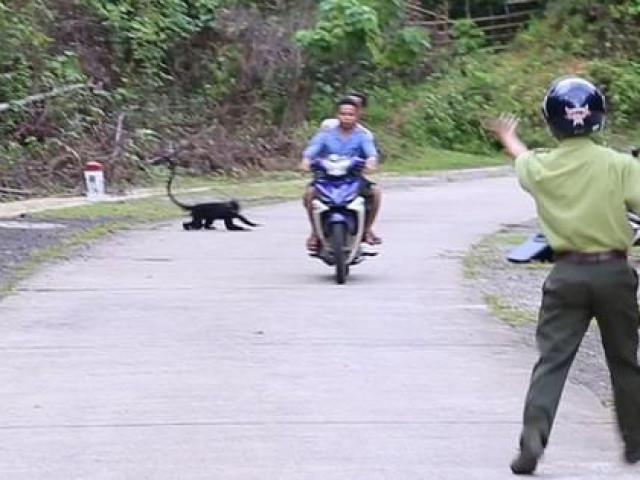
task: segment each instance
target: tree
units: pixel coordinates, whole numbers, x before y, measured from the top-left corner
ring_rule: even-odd
[[[322,0],[319,5],[317,21],[314,28],[298,31],[294,39],[305,53],[306,67],[313,78],[329,91],[342,90],[356,78],[364,73],[372,74],[388,69],[400,74],[403,68],[410,67],[420,61],[429,45],[426,31],[416,28],[403,28],[401,24],[402,12],[402,2],[398,0]]]

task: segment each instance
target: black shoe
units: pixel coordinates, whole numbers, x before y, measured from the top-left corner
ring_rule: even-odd
[[[628,444],[625,446],[624,457],[625,462],[631,465],[638,463],[640,460],[640,444]]]
[[[537,466],[538,461],[543,454],[544,448],[540,435],[534,432],[528,432],[524,431],[520,441],[520,452],[517,457],[513,460],[510,466],[513,473],[517,475],[528,475],[533,473]]]

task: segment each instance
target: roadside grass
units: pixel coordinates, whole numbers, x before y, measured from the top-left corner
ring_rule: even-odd
[[[478,155],[445,150],[422,146],[418,146],[406,140],[381,132],[376,134],[381,146],[381,160],[380,171],[405,175],[422,175],[435,173],[444,170],[451,170],[501,166],[509,165],[509,161],[503,154],[487,155]]]
[[[484,300],[493,315],[512,326],[518,326],[534,322],[536,319],[536,313],[525,309],[515,307],[505,299],[498,295],[492,294],[484,294]]]
[[[174,191],[175,195],[186,202],[219,201],[231,198],[238,198],[244,206],[296,198],[300,196],[302,191],[305,180],[300,176],[292,176],[292,179],[278,180],[272,180],[268,178],[248,181],[238,180],[223,181],[218,179],[192,181],[188,183],[190,189],[181,191],[180,183]],[[170,201],[161,189],[158,193],[142,198],[92,203],[79,206],[68,207],[43,211],[30,214],[32,218],[47,219],[58,218],[62,219],[75,218],[94,220],[104,219],[117,220],[125,220],[133,223],[151,221],[159,221],[183,216],[184,212]]]
[[[493,233],[485,237],[480,241],[470,247],[463,259],[463,273],[467,279],[473,279],[478,277],[481,267],[495,262],[495,256],[496,248],[503,246],[514,246],[523,242],[528,237],[524,234],[511,232],[507,228]],[[527,264],[524,268],[540,268],[535,264]]]
[[[497,292],[493,289],[483,286],[483,282],[491,281],[485,277],[487,269],[500,269],[504,275],[509,275],[510,269],[515,268],[522,270],[549,270],[549,263],[535,262],[514,266],[501,264],[497,266],[497,262],[504,262],[501,253],[521,243],[529,236],[525,233],[514,231],[509,228],[504,228],[485,237],[479,242],[470,247],[463,259],[463,275],[469,280],[479,281],[478,286],[482,294],[485,303],[493,315],[512,326],[517,326],[535,322],[538,312],[515,306],[505,292]]]

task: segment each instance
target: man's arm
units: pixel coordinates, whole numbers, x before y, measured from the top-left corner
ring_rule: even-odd
[[[519,120],[516,116],[509,114],[502,114],[499,118],[491,121],[486,124],[485,128],[494,133],[509,155],[514,159],[527,152],[528,148],[519,138],[516,132]]]
[[[325,144],[326,134],[323,130],[314,135],[303,152],[302,159],[301,163],[299,165],[299,169],[303,171],[309,171],[311,162],[313,158],[317,156],[322,150]]]
[[[373,140],[373,135],[369,131],[369,135],[363,134],[362,147],[366,159],[364,172],[367,173],[375,171],[377,167],[378,153]]]

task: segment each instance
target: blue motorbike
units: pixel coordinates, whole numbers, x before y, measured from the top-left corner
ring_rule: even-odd
[[[335,279],[338,284],[344,284],[349,273],[349,267],[359,263],[367,256],[373,256],[378,253],[363,250],[361,246],[363,239],[367,210],[364,198],[360,195],[362,179],[361,173],[365,165],[364,159],[357,157],[346,157],[331,155],[325,158],[318,158],[312,161],[311,168],[314,174],[314,184],[316,191],[312,209],[314,226],[320,240],[319,250],[311,255],[320,259],[330,266],[335,267]]]

